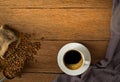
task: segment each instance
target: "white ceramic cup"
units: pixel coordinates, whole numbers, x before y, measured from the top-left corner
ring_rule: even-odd
[[[73,76],[80,75],[86,71],[90,65],[91,61],[91,56],[89,50],[83,45],[79,43],[69,43],[65,45],[60,49],[60,51],[58,53],[57,59],[58,65],[63,72],[69,75]],[[79,59],[79,61],[78,62],[73,64],[71,63],[72,61],[75,62],[75,61]],[[67,63],[66,62],[66,61],[71,62],[69,64]],[[81,58],[78,58],[79,57]],[[76,60],[75,59],[76,57]]]

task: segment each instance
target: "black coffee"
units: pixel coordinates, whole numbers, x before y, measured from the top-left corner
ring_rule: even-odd
[[[69,51],[65,54],[64,59],[64,63],[67,64],[74,64],[78,63],[81,59],[81,55],[78,51],[72,50],[70,51]]]

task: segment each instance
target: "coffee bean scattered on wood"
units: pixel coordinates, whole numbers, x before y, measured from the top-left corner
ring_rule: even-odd
[[[14,42],[10,44],[8,49],[4,55],[5,60],[4,58],[4,60],[0,59],[0,68],[3,69],[3,73],[6,78],[11,79],[12,79],[17,76],[21,73],[22,73],[22,70],[26,67],[24,66],[28,64],[32,61],[34,61],[34,55],[36,55],[38,50],[40,49],[40,42],[34,42],[30,41],[31,35],[26,33],[21,33],[23,32],[19,33],[18,34],[18,40],[17,40]]]

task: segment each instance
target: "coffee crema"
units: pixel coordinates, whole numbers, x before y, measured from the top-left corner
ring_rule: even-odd
[[[72,70],[75,70],[81,67],[83,63],[83,58],[80,52],[79,52],[75,50],[69,50],[71,51],[67,51],[64,56],[64,63],[66,67]]]

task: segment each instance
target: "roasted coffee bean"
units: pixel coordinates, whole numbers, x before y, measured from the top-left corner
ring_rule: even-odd
[[[18,33],[18,40],[10,44],[9,47],[4,56],[5,60],[0,59],[0,68],[3,69],[3,73],[6,78],[11,79],[12,79],[21,73],[22,73],[22,70],[25,69],[26,66],[24,65],[31,64],[29,63],[34,62],[35,58],[34,60],[34,55],[38,54],[37,53],[37,50],[41,49],[40,48],[40,42],[34,42],[30,41],[31,37],[31,35],[26,33]],[[18,43],[19,41],[19,45]],[[17,44],[17,48],[16,46]]]

